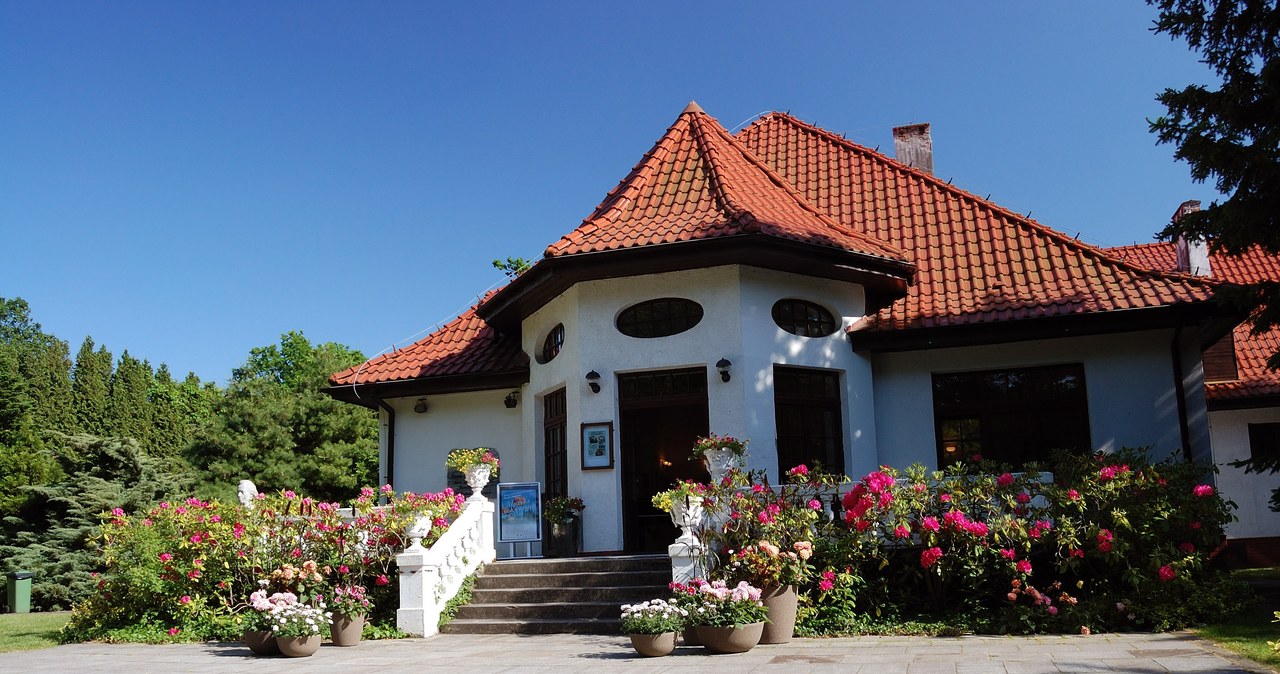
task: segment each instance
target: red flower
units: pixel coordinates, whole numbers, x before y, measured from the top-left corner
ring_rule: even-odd
[[[940,560],[943,556],[943,551],[938,547],[932,547],[921,551],[920,564],[922,568],[929,568]]]
[[[1016,567],[1019,572],[1025,574],[1030,574],[1032,570],[1032,566],[1028,560],[1023,559],[1023,560],[1018,561]]]
[[[1195,552],[1195,545],[1190,542],[1184,542],[1179,545],[1180,550],[1185,553],[1190,554]]]
[[[383,586],[389,584],[389,578],[384,574],[377,576],[375,583],[376,585]]]
[[[1174,579],[1177,575],[1175,570],[1171,566],[1166,564],[1166,565],[1160,567],[1158,571],[1159,579],[1163,582],[1168,582]]]
[[[997,477],[997,487],[1005,487],[1009,486],[1013,484],[1015,480],[1011,473],[1006,472]]]
[[[1214,494],[1214,487],[1207,484],[1202,484],[1194,487],[1193,492],[1194,495],[1201,498],[1211,496]]]

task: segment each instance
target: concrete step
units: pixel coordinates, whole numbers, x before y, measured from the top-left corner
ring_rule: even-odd
[[[670,571],[660,572],[647,571],[606,573],[602,572],[577,573],[529,574],[511,574],[489,575],[487,570],[477,578],[476,587],[480,589],[513,589],[538,588],[593,587],[646,586],[661,586],[665,588],[670,581]]]
[[[538,574],[542,575],[564,573],[663,571],[670,574],[670,557],[663,555],[640,555],[638,556],[600,556],[553,559],[504,560],[486,565],[484,575],[499,575],[512,574],[517,575]]]
[[[457,619],[465,619],[524,621],[539,619],[562,620],[593,619],[620,620],[620,604],[612,601],[598,602],[554,602],[489,604],[471,603],[458,609]]]
[[[528,588],[506,589],[472,589],[472,603],[535,603],[545,601],[555,602],[610,601],[621,603],[632,603],[654,598],[665,598],[670,595],[667,587],[658,585],[644,586]]]
[[[441,629],[442,633],[453,634],[618,634],[620,630],[620,620],[593,619],[567,620],[538,619],[516,622],[499,620],[469,619],[455,619]]]

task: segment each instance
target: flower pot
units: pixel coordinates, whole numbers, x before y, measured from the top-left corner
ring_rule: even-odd
[[[706,649],[716,653],[739,653],[748,651],[758,644],[764,627],[764,622],[758,622],[736,627],[716,627],[700,625],[695,627],[698,637]]]
[[[279,648],[280,653],[288,657],[305,657],[313,655],[320,647],[322,640],[321,634],[302,637],[276,637],[276,642]]]
[[[466,483],[472,488],[472,496],[467,500],[486,500],[481,492],[490,480],[492,468],[487,464],[479,464],[468,467],[464,472]]]
[[[579,542],[580,522],[576,517],[565,523],[548,523],[547,530],[547,536],[543,543],[543,557],[558,558],[573,557],[578,554]]]
[[[360,641],[365,620],[365,616],[350,616],[334,613],[331,622],[331,641],[335,646],[346,647],[356,646]]]
[[[270,630],[252,630],[243,632],[241,641],[255,654],[260,655],[276,655],[280,652],[273,634]]]
[[[763,629],[760,644],[780,644],[789,642],[793,637],[797,611],[797,592],[794,584],[785,586],[771,586],[764,588],[760,597],[768,612],[768,620]]]
[[[657,634],[629,634],[634,649],[641,655],[647,657],[658,657],[670,654],[675,649],[675,631]]]
[[[684,646],[701,646],[702,644],[697,635],[696,628],[692,626],[684,628],[682,632],[682,641]]]
[[[704,458],[712,483],[719,483],[731,468],[742,468],[742,461],[732,450],[710,449],[704,452]]]

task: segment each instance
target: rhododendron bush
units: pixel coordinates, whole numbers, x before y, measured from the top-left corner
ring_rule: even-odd
[[[251,507],[192,498],[178,503],[163,502],[143,512],[127,513],[119,509],[105,514],[98,539],[104,570],[97,575],[97,593],[74,609],[64,640],[106,639],[235,638],[254,617],[250,597],[265,583],[297,589],[330,599],[334,588],[367,587],[375,622],[393,621],[398,602],[394,557],[409,544],[404,532],[418,517],[429,516],[435,524],[423,545],[434,543],[461,511],[465,499],[449,490],[432,494],[396,493],[387,485],[380,493],[367,486],[351,504],[353,517],[342,518],[339,504],[317,501],[288,491],[258,496]]]
[[[1142,451],[1124,450],[1111,454],[1054,457],[1051,472],[1013,471],[979,459],[933,472],[917,464],[901,471],[884,466],[853,483],[800,465],[788,471],[782,485],[772,488],[759,473],[732,472],[718,485],[709,485],[703,537],[711,548],[712,577],[767,582],[781,578],[801,585],[802,603],[799,628],[802,633],[835,633],[865,628],[869,623],[941,620],[965,630],[1008,632],[1168,629],[1216,618],[1244,596],[1245,590],[1210,564],[1234,505],[1224,501],[1208,482],[1206,468],[1178,460],[1150,462]],[[761,551],[786,550],[803,541],[807,558],[792,571],[780,572],[775,554],[762,559]]]

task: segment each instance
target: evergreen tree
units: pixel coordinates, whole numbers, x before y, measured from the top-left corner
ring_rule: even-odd
[[[32,404],[31,413],[37,429],[64,431],[73,430],[76,424],[71,410],[72,400],[69,372],[71,366],[66,342],[44,332],[40,324],[32,320],[29,304],[19,297],[9,300],[0,297],[0,343],[11,345]]]
[[[240,479],[254,479],[260,490],[292,488],[328,500],[348,500],[359,486],[376,481],[377,439],[376,417],[369,410],[341,403],[320,392],[331,373],[363,361],[363,354],[332,342],[313,346],[301,333],[292,332],[282,336],[280,344],[253,349],[245,365],[236,369],[224,397],[216,404],[213,422],[197,435],[190,452],[191,462],[203,470],[213,494],[228,493]]]
[[[190,419],[183,413],[181,384],[172,380],[167,365],[162,364],[155,374],[148,396],[152,413],[153,454],[164,456],[175,456],[185,449],[190,441],[192,433],[192,425]]]
[[[93,338],[86,336],[76,356],[72,390],[75,413],[79,428],[84,433],[92,435],[105,435],[108,428],[107,413],[107,398],[110,382],[113,372],[113,358],[104,346],[95,352]]]
[[[111,380],[106,407],[109,431],[112,436],[133,438],[145,447],[151,447],[152,438],[152,409],[147,397],[153,375],[149,366],[130,355],[127,350],[122,353]]]
[[[12,345],[0,343],[0,517],[16,514],[28,500],[27,488],[42,484],[57,476],[56,465],[47,452],[34,423],[31,401],[27,393],[26,382],[20,374],[17,360]]]

